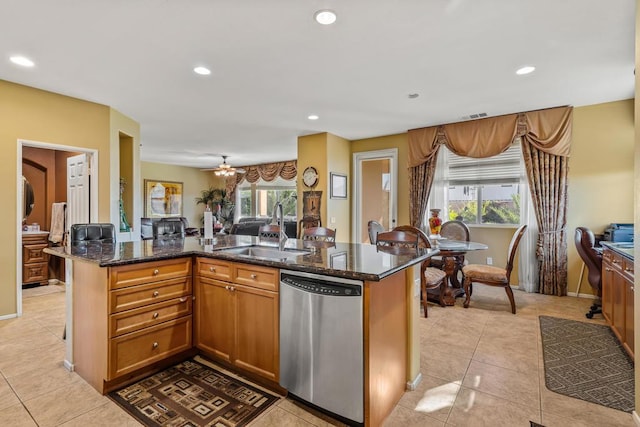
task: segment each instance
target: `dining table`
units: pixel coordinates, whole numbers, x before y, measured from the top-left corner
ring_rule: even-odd
[[[447,287],[445,291],[444,304],[450,306],[455,305],[455,299],[464,295],[464,291],[462,282],[459,278],[464,264],[464,259],[467,252],[489,249],[487,245],[479,242],[455,240],[443,238],[431,238],[433,247],[440,250],[440,256],[442,260],[442,268],[446,274],[446,281]],[[428,290],[428,296],[430,300],[437,301],[438,297],[438,289]]]

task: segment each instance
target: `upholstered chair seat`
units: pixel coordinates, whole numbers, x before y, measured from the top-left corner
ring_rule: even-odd
[[[462,270],[465,277],[469,276],[472,281],[493,281],[503,283],[507,283],[506,269],[488,265],[472,264],[470,265],[464,266]]]

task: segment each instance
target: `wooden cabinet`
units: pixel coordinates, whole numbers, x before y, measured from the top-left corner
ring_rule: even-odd
[[[633,260],[606,248],[603,253],[602,278],[602,302],[603,314],[614,333],[630,356],[634,359],[634,279]]]
[[[212,259],[198,258],[196,265],[195,294],[195,345],[208,355],[274,382],[279,381],[279,271],[276,269]]]
[[[192,347],[192,308],[193,302],[191,257],[104,268],[93,264],[81,262],[74,263],[74,319],[83,319],[73,323],[73,338],[75,370],[97,390],[105,394],[115,385],[120,386],[172,356],[189,351]]]
[[[48,254],[44,253],[44,249],[48,247],[48,232],[30,232],[22,234],[22,247],[23,267],[22,271],[23,285],[38,283],[45,286],[48,282]]]

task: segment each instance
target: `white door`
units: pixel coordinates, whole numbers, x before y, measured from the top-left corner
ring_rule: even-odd
[[[90,199],[89,182],[90,178],[89,155],[85,153],[67,158],[67,221],[66,232],[68,232],[71,224],[84,223],[90,222]]]
[[[377,151],[354,153],[353,158],[354,163],[353,168],[355,172],[353,208],[353,224],[352,243],[364,243],[369,242],[367,226],[370,220],[375,220],[382,224],[385,229],[390,229],[397,226],[396,216],[397,212],[397,149],[390,149]]]

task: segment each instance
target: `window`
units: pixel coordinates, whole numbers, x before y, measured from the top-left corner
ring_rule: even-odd
[[[295,218],[297,213],[297,194],[295,180],[288,181],[278,177],[276,180],[270,182],[262,181],[252,184],[245,182],[238,186],[237,191],[238,203],[240,207],[239,217],[270,217],[273,213],[273,208],[278,201],[283,204],[283,215],[286,217],[291,217]]]
[[[523,173],[521,158],[520,144],[516,143],[499,155],[480,159],[458,156],[446,149],[442,182],[446,209],[445,215],[448,220],[461,220],[468,224],[507,224],[512,225],[520,223],[520,205],[521,193],[523,186],[519,184]]]

